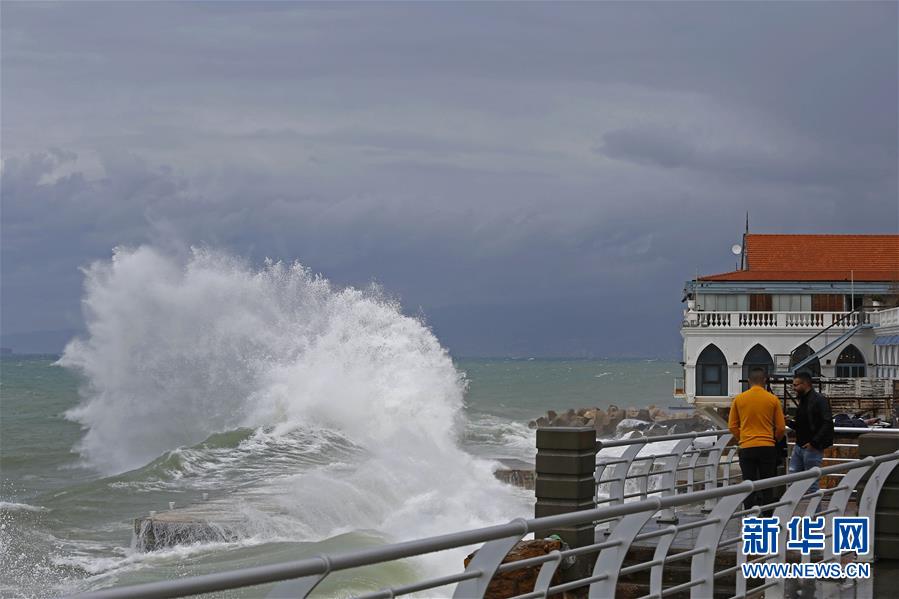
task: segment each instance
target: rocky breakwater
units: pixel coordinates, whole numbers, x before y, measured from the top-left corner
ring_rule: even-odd
[[[695,411],[670,412],[652,405],[645,408],[620,408],[613,404],[604,409],[599,407],[570,409],[562,414],[550,409],[546,414],[528,423],[529,428],[587,426],[595,428],[598,438],[614,438],[635,431],[647,436],[657,436],[710,430],[714,429],[713,423]]]
[[[645,408],[620,408],[614,405],[610,405],[605,408],[600,407],[572,409],[560,413],[552,410],[528,423],[529,428],[533,429],[546,427],[592,427],[596,430],[597,438],[621,438],[631,433],[649,437],[712,430],[716,427],[712,422],[693,410],[674,411],[670,412],[651,405]],[[500,459],[501,467],[494,471],[494,475],[503,482],[526,489],[534,489],[535,478],[533,465],[515,460],[506,460]]]

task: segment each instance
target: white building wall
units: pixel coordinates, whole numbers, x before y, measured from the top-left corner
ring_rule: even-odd
[[[681,330],[684,341],[685,389],[688,398],[694,397],[696,389],[696,362],[701,352],[710,344],[715,344],[725,356],[728,367],[728,393],[731,398],[741,391],[742,365],[747,353],[757,344],[761,344],[771,355],[773,359],[776,354],[788,354],[808,340],[815,332],[807,329],[715,329],[699,327],[686,327]],[[827,377],[834,377],[837,356],[846,346],[853,344],[861,351],[870,370],[870,375],[874,374],[875,355],[873,342],[874,336],[873,330],[867,329],[858,332],[848,340],[820,359],[822,376]],[[843,331],[829,331],[808,342],[811,348],[816,352],[840,336]]]
[[[889,379],[899,379],[899,345],[893,344],[875,346],[877,354],[878,374],[879,377]],[[899,336],[899,323],[896,323],[896,318],[891,318],[885,326],[881,326],[876,329],[876,333],[877,337],[890,337]],[[893,309],[888,312],[895,313],[898,309]],[[881,314],[889,314],[885,312]]]

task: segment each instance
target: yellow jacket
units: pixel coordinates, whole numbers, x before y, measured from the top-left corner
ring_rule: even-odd
[[[728,427],[741,448],[771,446],[785,434],[785,420],[780,401],[777,397],[759,386],[753,386],[748,390],[736,396],[730,408]]]

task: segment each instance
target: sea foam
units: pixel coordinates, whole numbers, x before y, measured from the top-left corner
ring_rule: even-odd
[[[84,309],[88,335],[68,345],[59,363],[84,375],[81,403],[66,415],[87,428],[79,450],[87,461],[108,474],[140,467],[169,452],[195,445],[212,435],[247,428],[260,432],[239,442],[242,450],[257,444],[267,453],[282,443],[286,450],[312,431],[327,431],[357,448],[351,470],[273,460],[261,469],[255,484],[277,509],[278,538],[319,539],[348,530],[372,529],[387,532],[391,538],[406,538],[505,521],[528,512],[525,498],[493,479],[490,462],[467,455],[458,446],[466,381],[430,330],[417,319],[403,315],[399,304],[374,287],[339,289],[298,263],[267,262],[257,269],[238,258],[213,250],[195,250],[186,258],[172,257],[151,247],[116,250],[112,259],[95,263],[85,269]]]

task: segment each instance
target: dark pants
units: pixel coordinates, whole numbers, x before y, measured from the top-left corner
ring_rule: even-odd
[[[775,476],[778,456],[776,447],[771,446],[739,448],[739,462],[744,480],[757,481]],[[772,489],[766,489],[749,494],[744,501],[744,507],[748,509],[756,505],[765,505],[774,502]],[[774,511],[770,508],[764,511],[766,515]]]

